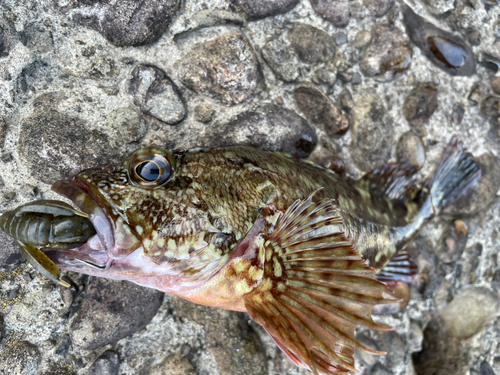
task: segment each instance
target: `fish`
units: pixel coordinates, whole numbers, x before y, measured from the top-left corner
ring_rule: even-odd
[[[171,151],[157,146],[142,148],[120,162],[101,168],[88,169],[53,185],[52,190],[73,202],[78,211],[63,207],[71,217],[71,226],[83,217],[96,231],[82,230],[75,248],[45,246],[39,249],[58,269],[117,280],[127,280],[203,305],[248,313],[271,337],[276,344],[296,366],[308,369],[314,374],[346,374],[356,370],[353,356],[356,349],[383,354],[356,341],[355,328],[361,326],[376,330],[391,330],[372,321],[373,306],[396,301],[391,292],[398,283],[412,281],[418,273],[418,268],[405,247],[430,220],[459,198],[471,192],[481,178],[481,171],[459,137],[454,136],[446,147],[432,175],[419,187],[415,179],[416,169],[405,163],[387,163],[355,181],[322,167],[286,154],[252,147],[239,146]]]

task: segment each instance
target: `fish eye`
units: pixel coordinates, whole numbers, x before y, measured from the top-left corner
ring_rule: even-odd
[[[173,174],[174,166],[175,162],[173,156],[168,151],[162,150],[143,149],[136,152],[129,161],[128,172],[129,178],[134,184],[142,187],[153,188],[163,186],[166,182],[170,180]]]

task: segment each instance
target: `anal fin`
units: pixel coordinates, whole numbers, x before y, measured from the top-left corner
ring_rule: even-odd
[[[403,249],[396,254],[377,274],[377,279],[384,282],[388,282],[401,281],[409,283],[413,281],[415,277],[418,273],[418,268],[416,264],[413,260],[411,256],[407,251]]]
[[[252,318],[264,327],[276,343],[296,365],[310,369],[315,374],[346,374],[350,371],[355,371],[353,355],[355,347],[377,354],[384,354],[359,344],[354,335],[355,328],[360,325],[374,329],[387,330],[392,328],[380,326],[372,321],[371,309],[378,304],[394,302],[383,297],[388,291],[388,287],[376,279],[374,270],[367,265],[344,232],[345,227],[338,207],[333,200],[327,199],[313,202],[312,195],[305,199],[297,201],[279,219],[274,230],[264,241],[265,260],[263,281],[251,292],[245,296],[245,305]]]

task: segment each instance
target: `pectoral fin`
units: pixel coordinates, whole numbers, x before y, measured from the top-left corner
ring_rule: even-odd
[[[375,271],[364,262],[361,256],[344,233],[344,224],[338,207],[333,200],[325,199],[313,203],[312,195],[303,200],[296,201],[278,221],[274,230],[264,242],[265,253],[264,276],[261,284],[245,297],[246,308],[253,318],[266,329],[276,343],[296,365],[310,369],[315,374],[347,374],[349,370],[355,371],[353,355],[355,347],[377,354],[384,354],[359,344],[354,335],[355,328],[360,325],[374,329],[388,330],[392,328],[377,325],[371,318],[371,311],[374,305],[393,301],[382,298],[388,287],[375,279]]]

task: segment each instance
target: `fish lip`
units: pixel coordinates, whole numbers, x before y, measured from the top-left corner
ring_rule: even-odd
[[[106,213],[106,208],[99,204],[100,199],[93,194],[88,186],[78,175],[70,179],[58,181],[52,185],[51,190],[71,200],[80,210],[89,215],[89,220],[93,226],[100,241],[108,254],[111,253],[115,246],[115,240],[112,222]]]

